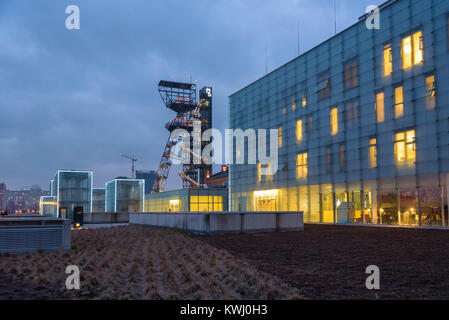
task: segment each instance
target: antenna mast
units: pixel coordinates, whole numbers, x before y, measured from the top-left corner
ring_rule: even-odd
[[[338,34],[337,33],[337,21],[336,6],[336,0],[334,0],[334,35]]]

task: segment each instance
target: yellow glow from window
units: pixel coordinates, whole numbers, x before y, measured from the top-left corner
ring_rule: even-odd
[[[279,190],[277,189],[274,189],[270,190],[266,190],[254,191],[254,196],[257,197],[271,197],[275,198],[278,194]]]
[[[426,106],[428,110],[434,109],[436,104],[435,101],[436,89],[435,78],[432,74],[432,76],[428,76],[426,79]]]
[[[395,90],[395,98],[394,96],[395,101],[395,105],[394,109],[395,113],[395,118],[399,118],[399,117],[403,116],[403,101],[404,103],[403,94],[403,88],[402,86],[400,87],[396,87]]]
[[[413,34],[413,41],[414,65],[415,65],[419,64],[423,62],[423,51],[422,32],[420,31]]]
[[[57,204],[57,202],[41,202],[40,205],[51,205],[56,206]]]
[[[410,166],[414,165],[416,159],[415,136],[415,130],[408,130],[410,131],[397,133],[395,136],[394,149],[396,164],[399,165]]]
[[[374,138],[369,140],[369,157],[370,167],[372,168],[377,167],[377,140]]]
[[[179,199],[172,199],[170,200],[169,201],[169,211],[171,212],[175,212],[179,211]]]
[[[411,67],[412,65],[412,43],[411,36],[408,36],[402,40],[402,55],[403,65],[403,69],[407,69]]]
[[[332,108],[330,114],[330,119],[331,133],[330,133],[332,136],[337,134],[338,132],[338,108],[336,107],[334,108]]]
[[[301,119],[299,120],[297,120],[296,127],[296,138],[298,142],[301,141],[302,141],[303,135],[303,123]]]
[[[223,207],[223,197],[221,196],[191,196],[190,199],[190,211],[194,212],[197,211],[201,212],[208,211],[222,211]],[[174,211],[176,210],[171,210]]]
[[[261,182],[261,165],[260,161],[257,165],[257,181],[260,182]]]
[[[278,193],[278,189],[273,189],[275,190],[270,190],[254,191],[254,205],[255,211],[275,211],[276,209],[276,205]]]
[[[381,92],[376,95],[376,110],[377,122],[379,123],[384,121],[385,120],[384,111],[384,94],[385,93]]]
[[[278,130],[278,148],[282,148],[283,139],[282,136],[282,127],[279,127]]]
[[[419,31],[410,36],[407,37],[402,40],[402,49],[403,69],[407,69],[415,65],[421,64],[423,61],[423,38],[422,31]]]
[[[292,100],[292,110],[295,111],[296,109],[296,102],[294,98]]]
[[[384,55],[383,53],[384,61],[384,76],[388,76],[391,75],[393,67],[392,62],[392,50],[391,45],[388,45],[384,47]]]
[[[302,100],[302,107],[305,108],[307,104],[307,95],[306,90],[304,90]]]
[[[415,138],[415,131],[413,130],[411,130],[406,132],[406,141],[407,143],[414,142]]]
[[[308,171],[308,155],[307,153],[297,154],[296,168],[296,172],[297,178],[302,179],[307,177]]]

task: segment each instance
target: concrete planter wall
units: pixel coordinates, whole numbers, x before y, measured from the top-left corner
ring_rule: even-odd
[[[98,212],[93,213],[85,213],[83,214],[84,218],[84,223],[89,224],[99,224],[120,223],[128,223],[129,221],[129,217],[128,213],[117,213],[105,212],[107,213],[100,212]]]
[[[200,213],[186,212],[176,213],[171,212],[167,213],[129,213],[129,224],[146,225],[157,227],[173,228],[196,234],[217,234],[240,233],[275,232],[290,231],[299,231],[304,229],[303,218],[303,212],[245,212],[213,213]]]

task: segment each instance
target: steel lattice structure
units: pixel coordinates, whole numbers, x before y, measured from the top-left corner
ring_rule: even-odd
[[[201,132],[211,127],[212,117],[211,107],[212,99],[212,88],[206,87],[200,90],[200,101],[197,103],[196,85],[162,80],[159,82],[158,89],[160,95],[166,107],[178,113],[175,118],[164,126],[171,133],[165,146],[163,154],[160,162],[152,192],[163,192],[165,187],[172,163],[171,159],[172,151],[182,139],[180,136],[173,140],[170,138],[174,130],[179,129],[185,129],[189,134],[189,150],[181,150],[184,155],[189,152],[192,153],[192,141],[191,136],[194,129],[194,124],[201,123]],[[211,165],[207,165],[203,163],[197,164],[192,161],[183,165],[183,170],[179,173],[183,181],[183,188],[195,188],[204,186],[206,171],[211,171]],[[199,158],[197,154],[188,154],[189,157]],[[201,149],[202,149],[207,142],[201,142]]]

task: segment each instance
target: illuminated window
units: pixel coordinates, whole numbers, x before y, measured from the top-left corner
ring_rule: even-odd
[[[302,107],[305,108],[307,104],[307,94],[306,89],[304,89],[302,99]]]
[[[261,182],[261,165],[260,161],[257,165],[257,181],[260,182]]]
[[[413,34],[413,64],[415,65],[419,64],[423,62],[423,41],[422,32],[420,31]]]
[[[283,138],[283,132],[282,127],[279,127],[278,130],[278,147],[281,148],[282,148]]]
[[[330,133],[332,136],[337,134],[338,132],[338,108],[336,107],[334,108],[332,108],[330,114],[330,121],[331,133]]]
[[[298,142],[301,141],[302,141],[303,135],[303,129],[302,120],[300,119],[301,120],[297,120],[296,127],[296,138]]]
[[[415,130],[408,130],[410,131],[396,133],[395,137],[394,146],[394,151],[396,164],[402,166],[413,166],[416,159],[415,134]]]
[[[171,199],[173,200],[169,200],[169,211],[172,212],[178,212],[179,210],[179,199]]]
[[[278,191],[279,190],[276,189],[272,190],[254,191],[254,205],[255,211],[259,212],[263,212],[276,211],[277,209],[277,205]]]
[[[350,89],[355,87],[358,86],[357,64],[357,63],[356,59],[345,64],[344,69],[344,73],[345,89]]]
[[[332,152],[331,147],[327,147],[326,150],[326,172],[329,173],[331,172],[332,166]]]
[[[376,103],[375,103],[377,122],[379,123],[384,121],[385,120],[384,111],[384,94],[383,92],[379,92],[376,96]]]
[[[221,211],[223,210],[222,205],[223,207],[223,197],[221,196],[190,196],[190,211],[192,212],[217,211]]]
[[[296,166],[296,174],[297,178],[302,179],[307,177],[308,171],[308,154],[306,153],[302,153],[297,155]]]
[[[318,100],[322,100],[328,98],[330,95],[330,82],[329,73],[323,73],[319,78],[317,85]]]
[[[369,163],[371,168],[377,167],[377,142],[376,138],[373,138],[369,140]]]
[[[402,55],[403,69],[407,69],[411,67],[412,65],[412,45],[411,36],[408,36],[402,40]]]
[[[296,102],[294,96],[292,99],[292,111],[295,111],[296,109]]]
[[[403,116],[404,99],[403,96],[403,88],[401,85],[400,87],[396,87],[395,89],[394,102],[395,100],[394,110],[395,118],[398,118]]]
[[[435,101],[436,91],[436,87],[435,78],[432,74],[432,76],[428,76],[426,79],[426,106],[428,110],[434,109],[436,104]]]
[[[423,39],[422,32],[418,31],[411,36],[405,37],[402,41],[402,63],[403,69],[407,69],[415,65],[419,64],[423,62]]]
[[[339,162],[340,170],[344,170],[345,168],[346,163],[345,154],[345,146],[344,144],[340,144],[339,149]]]
[[[391,75],[393,67],[393,64],[392,49],[390,44],[386,46],[385,45],[383,54],[384,64],[384,76],[388,76]]]

